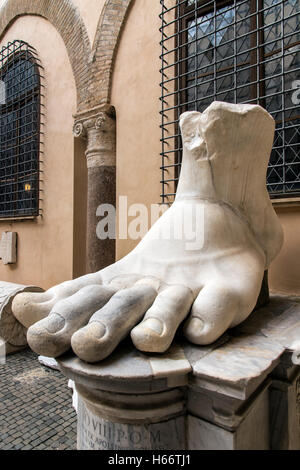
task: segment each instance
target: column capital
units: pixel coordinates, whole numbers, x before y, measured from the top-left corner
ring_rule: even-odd
[[[93,108],[74,115],[75,122],[73,128],[73,133],[75,137],[80,137],[87,138],[89,129],[96,129],[105,132],[112,130],[115,126],[115,119],[114,110],[112,106],[106,107]]]
[[[116,134],[114,110],[112,106],[96,108],[83,112],[74,116],[75,120],[73,131],[74,136],[83,138],[87,140],[87,145],[86,154],[88,167],[107,166],[115,166],[116,158]]]

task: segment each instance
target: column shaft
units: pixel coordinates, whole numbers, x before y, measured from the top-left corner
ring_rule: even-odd
[[[88,173],[87,216],[87,235],[86,258],[86,268],[88,273],[98,271],[111,264],[115,261],[115,239],[108,238],[104,239],[97,236],[97,226],[100,220],[97,211],[102,204],[109,204],[116,207],[116,150],[115,119],[111,113],[106,111],[95,114],[87,113],[87,115],[76,121],[74,128],[74,134],[78,137],[84,137],[87,141],[86,154]]]

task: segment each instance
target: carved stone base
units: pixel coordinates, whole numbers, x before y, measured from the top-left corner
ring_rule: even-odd
[[[270,389],[270,402],[271,408],[270,413],[271,445],[271,449],[282,450],[300,450],[300,375],[299,366],[294,366],[291,362],[289,354],[284,354],[280,366],[274,370],[272,383]]]
[[[13,354],[27,347],[26,329],[15,317],[12,312],[11,306],[14,298],[19,292],[42,292],[43,289],[33,286],[26,286],[8,282],[0,281],[0,338],[2,338],[6,345],[6,354]]]
[[[188,417],[188,445],[189,450],[247,450],[251,449],[260,450],[269,450],[269,425],[268,421],[269,415],[269,391],[267,386],[258,396],[245,412],[240,416],[242,419],[235,429],[230,430],[190,415]]]
[[[111,421],[104,419],[93,412],[79,395],[78,424],[78,442],[77,446],[78,450],[179,450],[184,448],[185,436],[185,418],[181,416],[157,423],[130,424]]]
[[[79,398],[78,423],[78,449],[137,450],[143,449],[160,450],[214,450],[233,449],[237,450],[300,449],[300,437],[299,386],[300,366],[292,363],[292,343],[300,334],[300,299],[272,297],[269,305],[254,312],[248,320],[224,336],[216,343],[207,347],[194,346],[185,342],[172,346],[165,355],[153,355],[143,354],[134,349],[128,341],[109,358],[98,364],[86,364],[71,354],[61,358],[59,362],[62,372],[75,383]]]

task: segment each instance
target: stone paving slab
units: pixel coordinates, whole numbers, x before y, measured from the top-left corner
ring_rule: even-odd
[[[72,390],[68,388],[68,380],[60,372],[45,368],[39,363],[37,355],[31,351],[26,350],[7,358],[5,365],[0,365],[0,450],[71,450],[76,449],[76,413],[72,406]]]

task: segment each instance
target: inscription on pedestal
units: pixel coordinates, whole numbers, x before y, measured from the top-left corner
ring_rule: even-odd
[[[78,421],[78,449],[81,450],[175,450],[185,450],[184,421],[184,417],[175,418],[161,423],[136,425],[116,423],[107,421],[94,414],[87,408],[82,399],[79,398]]]

